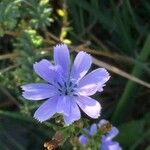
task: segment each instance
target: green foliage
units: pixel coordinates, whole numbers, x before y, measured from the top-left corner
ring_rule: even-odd
[[[0,34],[1,36],[4,35],[5,31],[10,31],[8,30],[16,29],[14,28],[20,24],[23,20],[27,22],[32,28],[40,28],[41,30],[45,30],[47,26],[50,26],[50,24],[53,20],[54,19],[50,18],[51,13],[51,9],[48,0],[29,0],[31,1],[23,0],[1,0],[0,3]]]
[[[128,81],[123,93],[121,97],[118,105],[115,112],[114,113],[113,117],[113,121],[116,122],[120,123],[127,114],[128,111],[128,114],[130,110],[131,112],[131,106],[133,109],[132,105],[134,104],[135,95],[134,97],[136,91],[137,93],[138,88],[137,84],[133,83],[135,82],[129,81]],[[146,62],[150,56],[150,35],[148,35],[147,39],[144,45],[142,51],[141,49],[141,53],[140,53],[138,58],[139,62]],[[139,77],[141,77],[143,74],[143,69],[139,63],[135,65],[132,72],[132,75]],[[132,99],[132,101],[129,100]],[[127,112],[126,111],[127,109]]]
[[[50,25],[50,24],[53,20],[54,19],[50,18],[51,10],[49,3],[49,1],[47,0],[34,0],[26,1],[28,0],[23,0],[22,3],[22,8],[21,12],[22,12],[25,18],[29,18],[30,20],[29,22],[32,27],[38,29],[36,28],[45,29],[47,28],[45,27]]]
[[[150,150],[150,146],[149,145],[146,149],[146,150]]]
[[[0,143],[3,145],[0,145],[0,148],[3,148],[3,150],[12,149],[16,150],[37,149],[42,149],[43,143],[42,139],[44,138],[48,138],[53,134],[53,130],[47,127],[33,121],[32,122],[32,118],[26,117],[19,113],[14,113],[4,112],[0,111],[0,121],[3,122],[0,126]],[[34,139],[34,141],[30,140],[33,139]],[[11,123],[11,127],[10,125]]]
[[[147,113],[142,119],[130,121],[121,125],[119,128],[120,132],[119,136],[117,138],[118,140],[125,149],[134,150],[138,149],[138,147],[141,147],[142,149],[143,145],[142,144],[147,141],[149,141],[150,135],[149,124],[150,126],[149,116],[150,118],[150,113]]]
[[[136,121],[132,121],[124,124],[120,126],[120,133],[118,137],[118,138],[120,142],[123,146],[124,147],[126,147],[126,149],[130,148],[132,144],[133,145],[139,138],[140,137],[141,137],[144,131],[144,123],[146,123],[142,120],[138,120]]]
[[[4,31],[13,29],[16,25],[17,24],[17,20],[20,16],[20,12],[19,9],[21,4],[21,0],[1,0],[0,3],[0,15],[1,13],[0,18],[0,35],[2,36],[4,33]]]
[[[108,36],[110,41],[109,41],[111,46],[114,47],[120,51],[130,55],[135,56],[134,50],[139,48],[138,47],[136,41],[139,39],[137,39],[140,35],[142,36],[146,36],[146,35],[149,30],[149,29],[146,24],[146,22],[148,18],[147,14],[149,13],[149,9],[145,9],[146,5],[145,6],[146,1],[141,1],[142,9],[145,11],[140,11],[140,9],[138,9],[134,8],[134,7],[129,0],[123,1],[120,4],[114,1],[115,0],[103,1],[90,0],[88,1],[84,0],[79,2],[75,0],[68,0],[70,11],[72,17],[71,18],[73,21],[73,25],[75,30],[74,34],[76,34],[76,38],[85,38],[90,35],[89,33],[84,31],[86,30],[91,30],[95,28],[95,29],[102,39],[103,39],[107,40]],[[102,46],[99,41],[100,46]],[[88,15],[88,19],[86,19],[87,17]]]
[[[52,139],[56,131],[63,133],[63,143],[59,149],[82,149],[77,140],[78,135],[82,133],[82,128],[87,127],[95,121],[85,116],[77,123],[68,127],[64,126],[62,118],[56,115],[49,121],[42,123],[42,124],[33,119],[33,114],[42,102],[37,102],[25,101],[21,95],[22,92],[20,86],[27,83],[41,82],[41,79],[33,72],[33,64],[43,58],[51,59],[53,45],[57,44],[61,41],[68,43],[73,43],[71,48],[73,51],[77,47],[89,53],[98,59],[108,63],[110,67],[115,66],[121,70],[127,72],[131,78],[135,76],[144,79],[145,83],[149,85],[148,80],[150,74],[149,61],[149,42],[146,42],[150,29],[149,26],[149,19],[150,9],[149,0],[139,1],[136,2],[127,0],[123,1],[107,0],[81,0],[80,2],[76,0],[52,0],[0,0],[0,85],[0,150],[6,150],[10,149],[17,150],[39,150],[43,149],[43,143]],[[102,117],[110,119],[113,115],[113,113],[118,107],[121,109],[116,113],[120,116],[115,119],[115,124],[119,124],[120,133],[117,139],[120,142],[123,149],[136,150],[150,149],[149,144],[150,134],[149,125],[150,127],[149,98],[149,88],[136,84],[132,81],[125,80],[121,77],[111,73],[111,78],[104,90],[104,92],[96,95],[96,99],[100,99],[103,107]],[[91,145],[98,146],[97,137],[91,140]],[[120,107],[121,100],[126,104]],[[145,42],[147,46],[142,49]],[[129,107],[132,113],[128,112]],[[58,9],[62,14],[58,13]],[[130,104],[131,100],[133,105]]]

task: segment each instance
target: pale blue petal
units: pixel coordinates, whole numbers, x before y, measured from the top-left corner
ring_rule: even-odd
[[[69,116],[64,115],[64,120],[66,125],[67,124],[68,125],[73,123],[73,122],[78,120],[82,117],[81,116],[79,108],[76,103],[75,100],[71,99],[70,100],[71,105],[70,103],[70,109]]]
[[[41,105],[36,111],[34,115],[34,118],[41,122],[45,121],[49,119],[56,113],[57,101],[57,97],[54,97],[49,99]]]
[[[97,129],[97,125],[96,124],[92,124],[90,128],[90,135],[94,135],[96,133]]]
[[[56,65],[60,65],[64,71],[64,74],[65,76],[68,75],[68,74],[70,70],[70,56],[69,51],[67,45],[63,44],[59,44],[61,45],[56,45],[54,48],[54,60]]]
[[[106,69],[102,68],[98,68],[100,69],[97,69],[88,74],[79,81],[79,93],[82,95],[89,96],[95,94],[102,86],[103,88],[103,84],[107,81],[108,81],[110,77],[108,71],[107,73]]]
[[[119,144],[118,142],[108,141],[110,142],[102,142],[101,147],[101,149],[99,150],[122,150],[122,149]]]
[[[81,96],[79,97],[78,98],[77,96],[76,101],[79,106],[86,114],[92,118],[98,118],[100,115],[101,109],[101,105],[95,100],[89,97]]]
[[[90,55],[85,52],[81,51],[82,52],[79,52],[75,59],[74,63],[72,67],[71,74],[71,78],[76,79],[74,80],[79,80],[87,73],[90,68],[92,63],[92,59]]]
[[[112,140],[118,133],[119,132],[117,128],[116,127],[112,127],[112,128],[107,135],[103,135],[101,141],[102,141],[102,145],[101,146],[102,150],[122,150],[122,149],[119,144],[120,143],[116,142],[112,141]]]
[[[67,96],[60,96],[58,100],[57,109],[57,113],[61,113],[67,116],[71,115],[70,114],[70,110],[71,106],[69,105],[72,105],[71,101],[71,97]]]
[[[58,92],[56,88],[51,85],[44,83],[30,83],[32,84],[23,85],[22,88],[24,90],[23,95],[24,98],[31,100],[41,100],[52,97],[58,94]]]
[[[122,150],[122,148],[120,147],[118,142],[113,142],[112,140],[112,142],[108,144],[108,150]]]
[[[82,135],[79,137],[79,143],[83,145],[87,144],[87,143],[89,140],[86,136]]]
[[[56,74],[54,70],[52,69],[53,67],[51,63],[45,59],[44,59],[40,61],[35,63],[33,66],[35,71],[39,76],[45,80],[50,83],[53,83],[54,82],[55,74]]]
[[[116,127],[112,127],[112,128],[106,136],[106,140],[108,141],[113,139],[119,132],[119,131]]]
[[[103,85],[98,88],[98,92],[101,92],[105,89],[103,89],[105,85],[104,83]]]
[[[103,119],[99,121],[98,126],[100,128],[105,124],[106,124],[110,122],[104,119]]]

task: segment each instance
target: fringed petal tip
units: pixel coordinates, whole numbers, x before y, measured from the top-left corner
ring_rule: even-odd
[[[25,85],[20,86],[21,89],[24,90],[25,90]]]
[[[111,77],[109,72],[104,68],[99,68],[95,70],[99,70],[102,74],[103,73],[102,75],[108,77],[106,78],[110,78]]]
[[[111,76],[110,75],[108,71],[104,68],[100,68],[101,70],[105,72],[105,78],[107,78],[107,82],[109,80]]]
[[[43,123],[44,121],[39,119],[38,117],[34,115],[33,118],[40,123]]]
[[[67,116],[63,116],[65,125],[68,126],[79,120],[81,117],[71,119]]]
[[[22,94],[22,95],[25,99],[25,93],[27,92],[23,91]]]
[[[23,100],[33,100],[29,98],[30,99],[28,99],[28,95],[26,91],[23,91],[22,93],[22,97],[25,99]]]
[[[101,110],[101,106],[99,102],[89,97],[80,96],[77,100],[77,103],[79,106],[83,111],[84,112],[90,117],[94,119],[97,119],[100,115]]]
[[[31,89],[30,85],[32,85],[32,83],[28,84],[25,84],[19,87],[24,91],[27,91]],[[34,83],[33,82],[33,84],[34,84]]]
[[[29,84],[25,84],[19,87],[21,88],[23,92],[28,91],[32,88],[29,87],[29,85],[31,85],[31,83]]]
[[[91,54],[88,53],[84,51],[80,51],[78,52],[91,57]]]
[[[96,115],[96,113],[91,116],[90,117],[94,119],[98,119],[101,115],[101,108],[102,110],[100,103],[99,105],[100,109],[99,107],[99,113],[98,111]]]
[[[70,114],[70,116],[67,116],[63,115],[64,121],[66,125],[68,125],[72,124],[77,121],[81,118],[81,116],[79,108],[77,109],[75,110],[77,110],[76,114]],[[75,112],[74,111],[74,113],[75,113]]]
[[[93,116],[89,116],[92,117],[90,118],[97,119],[101,116],[100,113],[98,114]]]
[[[69,73],[70,65],[70,55],[69,50],[67,46],[68,45],[62,44],[58,45],[57,44],[54,48],[54,59],[55,65],[58,65],[62,67],[63,71],[64,71],[63,76],[67,77]]]
[[[46,59],[41,59],[43,60],[37,61],[32,65],[34,66],[40,63],[40,64],[44,64],[51,65],[50,61]]]
[[[62,43],[59,43],[61,44],[56,44],[58,45],[54,46],[54,49],[61,48],[67,48],[68,50],[68,46],[66,44]]]

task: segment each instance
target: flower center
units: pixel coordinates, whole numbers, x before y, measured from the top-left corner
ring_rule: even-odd
[[[72,84],[74,83],[70,81],[69,83],[65,82],[62,84],[61,84],[58,82],[57,81],[58,87],[58,91],[59,91],[61,95],[74,95],[75,97],[76,93],[76,89],[77,85],[76,84]]]

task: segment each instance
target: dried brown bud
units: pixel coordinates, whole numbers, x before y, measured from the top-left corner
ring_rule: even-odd
[[[61,133],[60,132],[56,132],[53,138],[51,138],[53,139],[48,142],[45,142],[44,145],[45,148],[47,148],[47,150],[54,150],[60,145],[63,140],[63,137]]]
[[[113,126],[109,123],[105,123],[107,124],[103,124],[100,128],[100,130],[104,133],[106,133],[110,131],[112,127]]]

